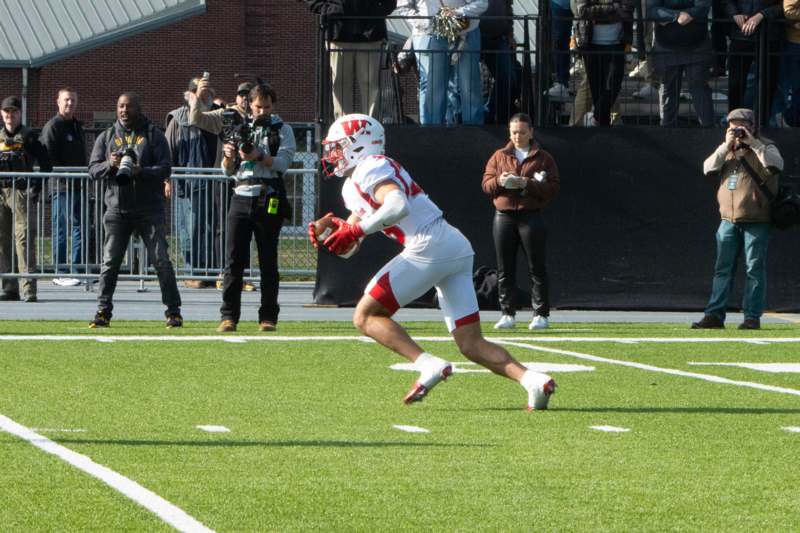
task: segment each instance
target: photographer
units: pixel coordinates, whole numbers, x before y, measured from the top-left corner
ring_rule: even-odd
[[[35,272],[36,257],[35,236],[35,217],[29,217],[37,202],[42,188],[42,180],[21,178],[0,178],[0,274],[11,272],[12,262],[12,243],[16,243],[16,266],[18,272]],[[21,101],[18,97],[10,96],[2,100],[2,111],[3,127],[0,131],[0,170],[7,172],[11,171],[32,172],[33,162],[37,161],[42,172],[51,172],[52,165],[46,149],[38,140],[38,136],[21,124]],[[20,300],[18,279],[3,278],[0,301],[11,301]],[[37,302],[37,284],[35,279],[23,278],[24,302]]]
[[[560,188],[560,178],[558,168],[552,156],[540,147],[533,137],[532,118],[525,114],[520,113],[511,117],[509,124],[510,142],[503,148],[496,151],[487,163],[482,182],[483,191],[492,199],[496,211],[493,222],[493,232],[498,268],[498,285],[500,305],[502,313],[501,319],[494,325],[495,329],[509,329],[515,327],[515,315],[517,305],[515,301],[517,252],[521,244],[526,256],[532,288],[532,303],[534,314],[528,329],[547,329],[550,310],[549,287],[545,260],[546,228],[540,211],[556,196]]]
[[[759,329],[766,295],[766,264],[770,225],[770,203],[757,183],[763,183],[773,193],[777,192],[779,175],[783,167],[783,159],[773,141],[757,135],[753,111],[749,109],[735,109],[729,113],[725,140],[704,163],[704,173],[715,181],[721,221],[716,234],[717,252],[711,295],[702,319],[692,324],[692,329],[723,328],[729,301],[734,283],[738,257],[744,250],[746,270],[746,278],[742,308],[745,317],[738,329]]]
[[[234,177],[235,187],[227,217],[226,246],[226,263],[223,282],[223,303],[221,307],[221,322],[216,331],[223,332],[235,331],[240,318],[241,308],[241,294],[244,272],[250,260],[250,239],[254,236],[256,242],[261,279],[261,303],[258,314],[260,331],[275,331],[279,310],[277,299],[279,282],[278,269],[278,241],[283,220],[290,217],[291,209],[287,199],[282,174],[292,163],[296,147],[293,130],[272,112],[277,95],[269,85],[259,83],[250,91],[249,98],[252,115],[230,133],[223,148],[222,167],[226,175]]]
[[[89,326],[93,328],[110,326],[113,307],[112,298],[115,290],[121,264],[131,236],[135,232],[141,236],[156,270],[162,295],[162,302],[168,307],[165,314],[167,328],[183,326],[180,311],[181,302],[173,267],[169,258],[165,224],[164,201],[164,182],[169,179],[171,171],[170,154],[164,134],[141,114],[140,98],[136,94],[127,92],[119,97],[116,108],[117,122],[97,137],[90,159],[89,172],[91,179],[102,181],[105,188],[104,198],[106,209],[103,219],[105,238],[99,285],[98,310]]]

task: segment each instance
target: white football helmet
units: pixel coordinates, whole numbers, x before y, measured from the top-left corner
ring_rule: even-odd
[[[348,114],[339,118],[330,126],[326,138],[322,141],[323,147],[323,168],[327,176],[335,175],[342,178],[348,169],[353,168],[365,158],[371,155],[383,155],[385,148],[385,135],[383,126],[377,120],[370,116],[362,114]]]

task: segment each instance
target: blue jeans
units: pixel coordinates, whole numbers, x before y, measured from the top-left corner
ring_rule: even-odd
[[[569,44],[572,28],[572,20],[573,16],[571,10],[559,6],[551,1],[551,9],[552,19],[551,30],[553,58],[555,75],[555,81],[567,86],[569,82],[570,75],[569,73],[570,61]]]
[[[787,88],[791,98],[790,104],[783,112],[785,118],[788,124],[794,127],[800,127],[800,43],[795,43],[787,42],[784,49],[786,55],[784,57]]]
[[[67,263],[67,232],[71,229],[71,264],[76,265],[81,263],[82,250],[81,233],[82,224],[81,217],[81,190],[66,192],[52,192],[51,224],[52,228],[54,259],[57,272],[66,271],[63,267],[59,269],[59,265]]]
[[[447,111],[448,83],[451,78],[452,68],[457,70],[455,77],[457,81],[460,104],[461,117],[463,124],[483,124],[483,100],[481,92],[481,86],[479,62],[480,46],[480,34],[478,29],[466,33],[464,47],[459,53],[457,63],[451,66],[451,57],[453,50],[446,39],[428,35],[415,35],[412,41],[419,69],[419,107],[420,123],[424,125],[445,123],[445,115]]]
[[[745,318],[759,319],[763,313],[766,291],[766,264],[770,227],[769,223],[733,223],[726,220],[722,220],[716,234],[717,251],[712,291],[705,313],[724,320],[730,297],[734,286],[738,259],[743,248],[745,256],[746,276],[742,307]]]

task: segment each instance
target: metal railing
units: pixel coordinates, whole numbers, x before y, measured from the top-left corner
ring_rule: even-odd
[[[66,277],[89,281],[99,277],[105,234],[103,225],[105,180],[91,180],[85,168],[59,167],[50,172],[0,172],[0,199],[15,198],[0,205],[0,244],[9,254],[9,272],[0,272],[0,278],[49,278]],[[225,266],[225,223],[233,181],[216,168],[173,168],[170,180],[171,194],[165,204],[164,218],[171,259],[178,279],[216,280]],[[283,224],[278,248],[280,273],[284,275],[312,276],[316,271],[316,252],[307,240],[307,224],[314,219],[318,186],[318,154],[301,152],[296,154],[294,167],[283,174],[287,195],[292,207],[292,217]],[[120,272],[120,279],[157,280],[141,238],[132,236]],[[245,273],[248,279],[258,281],[259,275],[255,246],[252,242],[250,267]]]

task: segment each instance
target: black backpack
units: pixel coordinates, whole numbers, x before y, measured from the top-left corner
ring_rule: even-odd
[[[473,273],[473,284],[478,301],[479,310],[499,310],[498,274],[496,269],[489,268],[488,266],[481,266]]]

